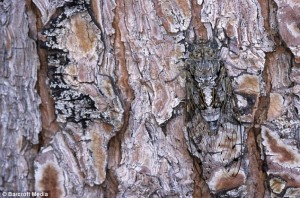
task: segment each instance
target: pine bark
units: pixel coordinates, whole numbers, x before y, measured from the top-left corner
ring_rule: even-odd
[[[297,0],[187,0],[153,1],[105,0],[1,0],[0,5],[0,143],[0,192],[47,192],[51,198],[66,197],[295,197],[300,196],[300,32],[299,18],[300,4]],[[239,119],[245,128],[243,132],[245,149],[242,165],[238,175],[234,177],[217,173],[208,180],[202,176],[202,162],[190,153],[186,132],[187,124],[185,112],[186,100],[186,80],[184,62],[187,57],[186,42],[212,38],[227,42],[222,49],[222,57],[229,75],[240,112]]]

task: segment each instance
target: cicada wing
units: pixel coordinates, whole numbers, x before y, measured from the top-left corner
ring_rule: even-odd
[[[222,118],[218,133],[219,138],[218,142],[218,150],[220,151],[219,156],[219,160],[223,165],[225,173],[229,176],[236,176],[239,172],[241,167],[242,159],[244,155],[244,133],[245,129],[243,125],[240,123],[239,119],[240,117],[237,111],[235,110],[237,106],[232,94],[228,92],[228,100],[226,104],[222,109]],[[231,84],[226,85],[231,87]]]
[[[186,76],[186,110],[185,108],[186,114],[186,120],[187,122],[191,121],[195,113],[196,105],[196,101],[194,99],[193,95],[195,91],[193,90],[195,89],[191,78],[189,73],[187,73]]]
[[[218,146],[219,154],[219,160],[223,165],[224,169],[224,173],[228,176],[235,176],[238,174],[241,167],[242,160],[243,154],[243,133],[244,127],[241,125],[235,123],[227,122],[226,122],[222,124],[222,126],[218,129],[220,129],[219,134]]]
[[[193,156],[201,160],[202,170],[201,176],[202,175],[204,179],[206,179],[210,178],[213,171],[213,167],[211,166],[215,163],[214,162],[212,154],[214,151],[215,144],[214,140],[210,137],[209,127],[207,123],[203,121],[203,119],[200,114],[195,114],[192,119],[188,122],[187,131],[188,137],[187,137],[189,148],[190,151]]]

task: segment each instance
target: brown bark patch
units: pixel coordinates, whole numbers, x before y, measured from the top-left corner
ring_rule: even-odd
[[[100,24],[101,22],[101,13],[102,11],[100,7],[100,2],[97,0],[91,0],[91,6],[90,6],[92,13],[93,17],[95,17],[97,23]]]
[[[262,197],[264,196],[266,191],[264,183],[266,179],[267,175],[266,174],[262,168],[264,163],[262,159],[261,158],[261,153],[258,145],[261,137],[255,134],[258,134],[260,130],[258,129],[251,128],[248,133],[247,144],[248,153],[247,156],[249,160],[249,174],[247,175],[247,179],[246,184],[249,197]]]
[[[191,16],[190,5],[188,1],[182,0],[176,0],[172,2],[158,0],[154,2],[156,12],[162,22],[163,27],[165,28],[168,33],[173,33],[177,32],[181,29],[188,25],[187,20],[188,22]]]
[[[41,188],[43,192],[49,192],[49,197],[52,198],[58,198],[62,196],[62,190],[60,189],[59,180],[59,173],[51,164],[47,165],[43,171],[42,178],[43,179],[39,182],[40,190]]]
[[[162,4],[157,1],[154,1],[156,13],[158,17],[159,15],[161,22],[162,20],[163,27],[167,30],[171,29],[170,28],[170,25],[166,19],[165,18],[162,6],[160,5]]]
[[[204,26],[203,22],[201,22],[201,15],[198,13],[201,13],[202,5],[200,5],[195,1],[193,1],[191,2],[192,6],[192,19],[191,23],[194,28],[196,35],[197,35],[202,39],[206,39],[207,37],[207,32],[205,27]]]
[[[284,162],[297,163],[296,159],[294,154],[287,149],[279,145],[276,139],[272,137],[269,131],[267,130],[265,134],[268,143],[272,152],[279,154],[278,158],[279,162],[283,163]]]
[[[47,82],[48,62],[48,54],[47,50],[41,48],[40,45],[37,45],[37,53],[39,58],[40,66],[37,77],[38,77],[37,82],[36,88],[39,95],[41,99],[41,103],[40,108],[42,123],[42,140],[41,145],[46,144],[50,141],[51,141],[52,137],[59,129],[58,123],[56,121],[55,109],[54,105],[54,101],[49,91],[49,87],[46,82]],[[43,26],[42,21],[41,19],[42,15],[38,8],[33,4],[31,4],[32,8],[34,11],[37,17],[36,26],[39,36],[38,37],[39,40],[43,39],[47,39],[46,38],[41,36],[40,32],[42,31]]]
[[[216,186],[216,191],[219,191],[233,189],[238,187],[242,184],[244,183],[244,179],[245,179],[244,175],[240,174],[236,175],[238,176],[232,177],[222,177],[217,181]]]
[[[292,174],[288,173],[290,174],[283,174],[279,176],[282,178],[285,182],[286,180],[286,186],[293,187],[295,187],[300,188],[300,185],[299,174],[295,173],[297,174],[293,173]]]
[[[185,16],[189,16],[190,14],[190,6],[188,2],[189,1],[183,0],[177,0],[178,7],[182,9],[182,11]]]
[[[255,94],[259,93],[259,80],[257,76],[251,75],[243,75],[237,79],[238,87],[237,91],[241,93],[250,94]]]
[[[89,31],[87,26],[86,24],[86,20],[79,14],[76,14],[71,22],[73,26],[74,35],[76,35],[77,40],[79,43],[79,47],[81,52],[82,51],[86,53],[90,51],[93,47],[93,44],[96,39],[97,39],[95,35],[94,36],[93,31]]]
[[[102,146],[102,145],[106,145],[105,144],[102,137],[99,135],[97,131],[94,131],[92,134],[92,143],[94,164],[98,171],[99,177],[102,183],[104,181],[106,176],[105,167],[107,162],[105,153],[106,153]]]
[[[169,97],[166,90],[165,91],[165,86],[164,88],[163,84],[159,83],[155,83],[154,88],[156,96],[155,94],[155,100],[153,105],[155,110],[157,110],[154,112],[159,112],[164,110],[166,103],[167,105],[169,101]]]
[[[113,130],[113,126],[109,124],[105,123],[102,124],[104,125],[102,125],[105,132],[107,133],[111,133]]]
[[[272,120],[280,116],[283,108],[283,101],[284,103],[283,97],[279,94],[275,93],[271,93],[270,96],[270,103],[267,116],[268,118],[268,120]]]
[[[227,22],[226,27],[226,33],[228,37],[234,37],[234,27],[235,29],[234,25],[229,22]]]
[[[258,0],[259,3],[261,7],[261,12],[264,22],[264,27],[267,29],[265,30],[270,30],[269,15],[270,15],[269,12],[270,12],[269,1],[262,0]]]
[[[123,29],[121,24],[124,22],[121,19],[122,15],[121,15],[123,7],[121,2],[118,1],[117,4],[115,11],[116,13],[113,23],[113,27],[115,28],[115,46],[114,46],[116,50],[115,53],[116,59],[118,63],[119,74],[119,78],[117,83],[121,89],[121,90],[126,97],[127,101],[131,101],[134,97],[133,91],[132,90],[129,84],[129,76],[128,71],[126,65],[125,45],[122,39],[123,34],[127,31]]]

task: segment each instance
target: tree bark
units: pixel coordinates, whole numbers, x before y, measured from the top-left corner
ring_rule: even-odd
[[[48,193],[51,198],[63,197],[296,197],[300,196],[300,35],[299,17],[300,5],[296,0],[220,0],[216,1],[208,0],[133,1],[123,0],[55,0],[1,0],[0,5],[1,24],[0,29],[0,120],[0,159],[1,163],[0,192],[23,192],[32,191]],[[187,43],[193,43],[201,39],[216,39],[223,44],[220,50],[239,110],[238,118],[243,127],[241,143],[245,149],[240,158],[242,163],[237,175],[229,176],[222,171],[223,167],[212,161],[211,167],[216,167],[208,178],[204,177],[207,162],[202,161],[191,153],[187,129],[188,123],[185,110],[187,104],[185,62],[188,57]]]

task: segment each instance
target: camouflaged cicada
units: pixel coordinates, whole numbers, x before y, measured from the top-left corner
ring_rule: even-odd
[[[186,137],[191,154],[199,158],[202,163],[203,177],[207,179],[212,178],[213,174],[217,174],[222,168],[222,174],[225,172],[227,176],[236,176],[240,170],[243,153],[243,134],[244,128],[239,121],[239,116],[237,103],[232,88],[231,80],[227,74],[224,62],[221,60],[219,43],[215,40],[201,41],[203,40],[188,45],[189,55],[185,61],[186,75],[186,112],[187,126]]]

